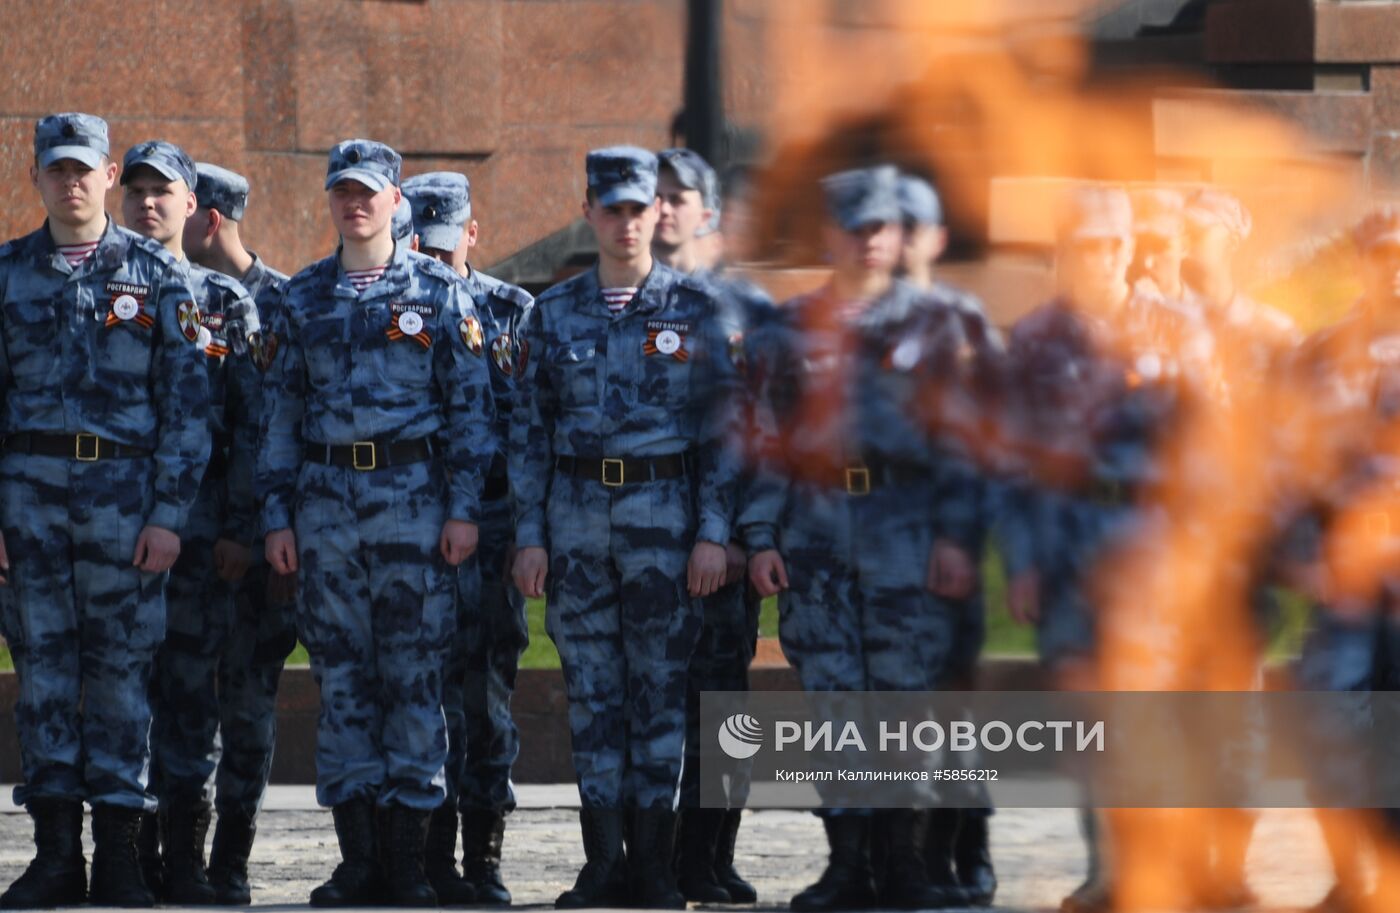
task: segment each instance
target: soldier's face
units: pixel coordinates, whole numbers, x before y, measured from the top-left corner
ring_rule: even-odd
[[[1180,285],[1182,266],[1185,254],[1185,242],[1179,234],[1168,235],[1142,234],[1136,238],[1136,251],[1142,275],[1163,291],[1174,290]]]
[[[392,185],[378,192],[354,180],[342,180],[333,185],[328,194],[332,220],[339,234],[346,240],[361,241],[368,240],[390,230],[393,214],[401,198],[401,191]]]
[[[118,166],[104,158],[101,167],[95,170],[74,159],[60,159],[43,168],[31,167],[31,179],[38,190],[49,217],[61,223],[71,225],[85,225],[100,217],[104,211],[105,195],[115,184]]]
[[[656,242],[671,248],[679,247],[695,239],[697,231],[709,221],[713,212],[705,207],[700,191],[684,188],[669,169],[661,169],[657,185],[659,214],[655,235]]]
[[[1362,277],[1368,299],[1372,304],[1393,308],[1400,308],[1400,244],[1385,243],[1372,246],[1364,252],[1362,260]]]
[[[197,207],[194,195],[183,180],[170,181],[154,169],[139,165],[129,173],[123,187],[122,211],[124,224],[133,231],[163,244],[182,234],[187,220]]]
[[[900,263],[907,269],[918,268],[936,261],[943,253],[947,245],[947,230],[939,226],[911,223],[905,225]]]
[[[1075,299],[1098,301],[1106,295],[1115,294],[1125,285],[1128,267],[1131,261],[1133,246],[1126,238],[1073,238],[1061,245],[1056,266],[1062,290]]]
[[[874,222],[863,225],[853,230],[846,230],[828,220],[826,231],[826,241],[835,268],[841,272],[893,273],[900,256],[903,237],[902,225],[894,222]]]
[[[649,205],[626,201],[607,206],[595,202],[585,205],[584,212],[586,219],[595,232],[601,253],[615,260],[630,261],[649,250],[659,217],[659,209],[655,202]]]

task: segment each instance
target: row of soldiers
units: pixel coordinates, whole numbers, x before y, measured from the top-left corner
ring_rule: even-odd
[[[701,691],[744,689],[761,597],[778,595],[783,650],[808,690],[933,690],[966,684],[983,635],[977,561],[992,531],[1008,564],[1012,613],[1036,624],[1042,657],[1063,685],[1082,683],[1097,640],[1096,574],[1139,529],[1171,463],[1162,445],[1204,403],[1248,403],[1260,377],[1312,377],[1332,427],[1367,427],[1400,288],[1400,215],[1386,210],[1360,226],[1367,301],[1350,320],[1300,348],[1288,321],[1239,294],[1229,264],[1250,223],[1227,195],[1089,189],[1071,197],[1058,223],[1057,299],[1019,321],[1004,344],[974,299],[933,278],[945,237],[933,188],[883,165],[825,178],[828,283],[780,306],[724,268],[719,181],[693,151],[608,147],[588,154],[582,214],[598,239],[598,265],[532,299],[471,267],[470,184],[454,172],[402,179],[400,156],[382,143],[351,139],[330,150],[325,187],[338,250],[290,278],[269,270],[239,239],[247,181],[158,140],[133,146],[117,169],[100,118],[61,113],[36,124],[33,178],[49,217],[43,228],[0,249],[2,624],[22,684],[16,711],[25,778],[15,797],[34,817],[37,857],[0,906],[249,902],[247,863],[270,764],[277,674],[296,637],[306,644],[323,698],[317,748],[317,800],[332,809],[342,862],[310,899],[318,906],[510,902],[498,870],[516,741],[508,701],[526,634],[523,598],[548,596],[547,626],[564,668],[586,864],[557,907],[751,901],[756,894],[733,868],[739,809],[699,809],[696,712]],[[832,858],[821,880],[791,900],[795,910],[990,904],[996,889],[983,810],[832,810],[822,814]],[[1214,907],[1248,901],[1236,840],[1211,855]],[[1315,486],[1289,503],[1324,543],[1342,486]],[[1104,909],[1113,895],[1107,874],[1094,867],[1070,909]],[[1352,475],[1370,437],[1337,434],[1339,475]],[[1321,638],[1310,663],[1340,680],[1356,670]],[[93,805],[94,856],[90,889],[80,839],[83,800]],[[120,173],[125,231],[102,208]],[[215,807],[219,816],[208,866],[203,849]]]

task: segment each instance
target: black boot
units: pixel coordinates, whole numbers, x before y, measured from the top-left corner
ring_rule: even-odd
[[[442,905],[462,905],[476,902],[476,893],[457,871],[456,860],[457,828],[457,813],[454,806],[445,803],[432,811],[429,822],[424,857],[424,869],[428,880]]]
[[[963,810],[959,815],[960,823],[953,851],[959,881],[968,895],[969,902],[975,906],[991,906],[998,886],[989,846],[989,815],[982,809]]]
[[[310,905],[320,907],[368,906],[377,904],[380,884],[374,802],[367,798],[359,798],[335,806],[332,810],[336,834],[342,859],[328,881],[311,892]]]
[[[754,887],[739,875],[734,865],[734,857],[738,833],[742,819],[742,809],[731,809],[724,812],[724,816],[717,840],[714,871],[717,882],[725,889],[730,896],[732,903],[753,903],[757,901],[757,893]]]
[[[93,808],[92,825],[95,845],[92,867],[90,902],[95,906],[130,907],[152,907],[156,899],[143,880],[137,849],[137,838],[141,825],[142,812],[138,809],[107,805],[99,805]]]
[[[623,810],[612,808],[582,808],[580,812],[580,821],[586,861],[577,878],[574,887],[556,898],[555,907],[561,909],[628,906],[630,899],[626,884],[627,864],[623,838],[625,814]]]
[[[168,903],[184,906],[211,905],[217,902],[216,893],[207,876],[204,853],[205,841],[211,820],[211,808],[207,802],[187,799],[175,799],[163,811],[166,886]]]
[[[923,851],[926,879],[931,886],[946,889],[959,887],[961,882],[954,867],[955,863],[954,853],[959,832],[960,810],[939,808],[930,810],[925,815],[928,825]]]
[[[160,826],[158,814],[154,812],[142,812],[140,820],[137,843],[139,860],[145,884],[158,901],[163,901],[166,897],[165,873],[160,844]]]
[[[686,808],[680,814],[677,872],[677,885],[686,900],[703,903],[730,903],[731,895],[719,883],[715,876],[715,860],[719,833],[724,823],[726,812],[722,809]]]
[[[430,811],[391,804],[388,813],[388,832],[386,838],[388,866],[386,873],[386,902],[394,906],[417,907],[434,907],[438,905],[438,897],[426,875],[424,857],[431,815]],[[453,829],[453,842],[455,847],[455,815]]]
[[[875,905],[876,897],[871,871],[867,839],[870,829],[870,817],[858,815],[830,815],[822,818],[830,848],[828,865],[819,880],[792,898],[790,906],[795,913],[812,913],[822,911],[869,909]]]
[[[238,811],[221,811],[218,815],[208,869],[208,877],[220,905],[247,905],[251,903],[251,893],[248,877],[248,862],[256,830],[255,821]]]
[[[28,801],[27,810],[34,822],[35,856],[25,871],[0,897],[0,909],[21,909],[48,908],[81,904],[87,900],[86,864],[81,839],[83,812],[81,801],[55,798],[35,798]]]
[[[668,808],[656,809],[636,809],[632,814],[632,833],[634,842],[628,860],[629,882],[633,902],[637,907],[652,909],[686,909],[686,899],[676,885],[673,863],[677,818],[676,813]]]
[[[500,867],[501,862],[505,817],[503,813],[482,809],[473,809],[462,813],[463,879],[472,886],[478,904],[495,905],[509,905],[513,898],[503,883]]]
[[[956,885],[935,887],[929,883],[926,873],[926,839],[929,827],[928,812],[908,809],[878,811],[873,826],[882,830],[887,838],[887,853],[884,872],[879,885],[879,900],[881,905],[893,909],[933,909],[968,906],[967,894]]]

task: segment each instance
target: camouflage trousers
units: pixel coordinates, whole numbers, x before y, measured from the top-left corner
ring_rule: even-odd
[[[699,641],[691,659],[687,682],[685,762],[681,788],[681,804],[686,807],[699,807],[701,792],[701,768],[700,697],[704,691],[749,691],[748,670],[756,650],[761,601],[745,581],[738,581],[701,600],[703,619]],[[734,772],[721,769],[710,771],[707,766],[704,772],[707,777],[722,778]],[[731,794],[730,799],[738,804],[739,796]]]
[[[445,797],[446,728],[442,705],[442,674],[455,631],[454,574],[438,552],[447,491],[443,476],[436,464],[425,462],[365,471],[307,463],[300,472],[294,515],[302,572],[297,624],[322,695],[317,744],[317,800],[325,807],[364,797],[421,809],[435,808]]]
[[[559,650],[567,690],[574,765],[583,805],[590,807],[674,808],[684,752],[686,675],[701,625],[699,602],[687,595],[686,572],[696,527],[689,479],[657,480],[615,488],[555,473],[547,511],[550,560],[546,629]]]
[[[3,632],[13,656],[19,689],[15,712],[23,779],[14,796],[19,805],[39,796],[86,800],[93,803],[154,810],[156,804],[147,791],[150,715],[147,691],[153,659],[165,633],[164,575],[142,573],[132,565],[137,539],[153,504],[153,462],[148,459],[115,459],[92,462],[10,453],[0,459],[0,520],[11,565],[10,584],[0,599]]]
[[[509,499],[483,501],[478,552],[459,569],[457,584],[457,632],[444,684],[444,702],[449,738],[447,773],[448,802],[455,802],[465,811],[481,809],[508,814],[517,805],[510,774],[519,750],[519,736],[510,708],[520,659],[529,639],[524,597],[510,581],[507,566],[514,534]]]
[[[856,498],[843,491],[796,485],[778,544],[788,571],[789,589],[779,594],[780,644],[806,691],[932,691],[943,682],[950,657],[954,627],[954,608],[924,587],[935,533],[926,511],[911,509],[911,505],[931,504],[931,494],[915,486],[886,486]],[[869,810],[850,806],[825,812],[865,813]]]
[[[218,667],[234,621],[235,585],[221,579],[215,571],[214,546],[222,529],[226,499],[223,474],[206,475],[181,536],[181,552],[169,575],[166,588],[167,626],[165,642],[157,653],[151,687],[151,756],[150,789],[162,805],[179,800],[208,800],[219,755],[218,733],[219,725]]]

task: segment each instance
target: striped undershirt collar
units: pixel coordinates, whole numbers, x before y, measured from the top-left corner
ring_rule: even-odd
[[[387,264],[376,267],[360,270],[346,270],[344,274],[356,291],[362,291],[381,278],[387,269]]]
[[[100,240],[66,245],[56,245],[56,249],[64,258],[70,267],[75,269],[79,266],[94,253],[100,244]]]
[[[639,290],[635,287],[622,288],[605,288],[600,291],[609,310],[614,313],[622,311],[631,301]]]

